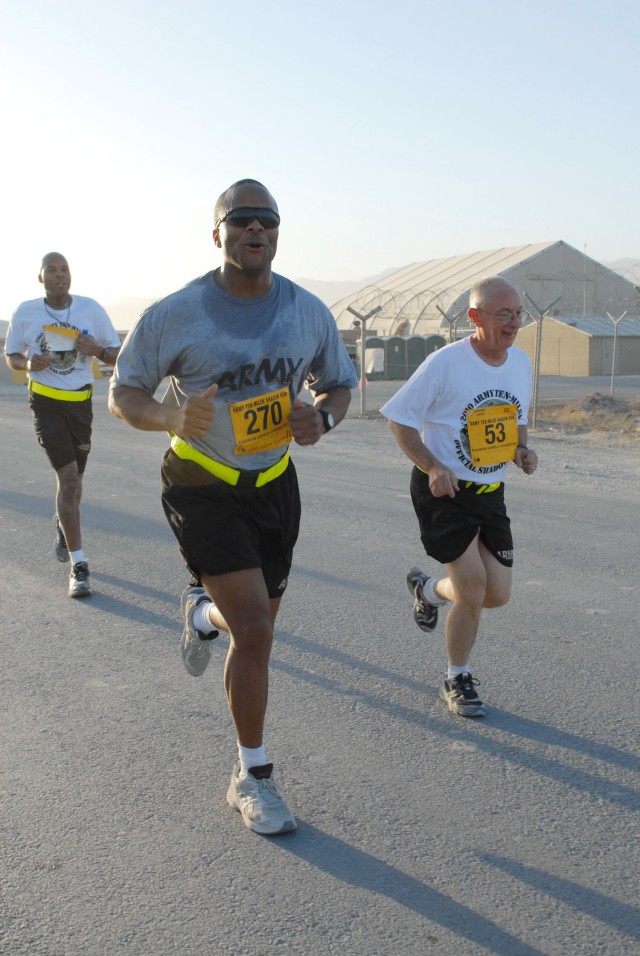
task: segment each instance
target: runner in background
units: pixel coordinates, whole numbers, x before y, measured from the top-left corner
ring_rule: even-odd
[[[510,460],[527,475],[537,468],[537,454],[527,446],[527,418],[532,385],[530,360],[524,351],[513,347],[524,313],[518,291],[501,277],[488,277],[471,288],[468,315],[475,328],[473,335],[432,353],[382,410],[401,449],[414,464],[410,487],[424,549],[429,556],[443,565],[447,576],[436,579],[413,566],[406,579],[414,600],[414,619],[420,628],[430,633],[436,626],[439,608],[450,602],[444,629],[449,668],[440,688],[440,697],[452,713],[470,717],[484,716],[485,708],[476,689],[480,682],[471,675],[469,660],[477,635],[482,608],[502,607],[510,598],[513,558],[513,541],[504,498],[504,481]]]
[[[16,310],[10,322],[5,343],[6,362],[13,370],[26,371],[29,384],[29,400],[38,441],[45,451],[56,473],[55,530],[54,552],[59,561],[70,563],[68,593],[73,599],[91,595],[89,568],[82,545],[80,515],[83,478],[91,445],[93,362],[94,356],[107,365],[115,364],[120,346],[120,340],[105,310],[93,299],[70,294],[71,274],[66,258],[54,251],[43,258],[38,278],[45,291],[45,297],[24,302]]]

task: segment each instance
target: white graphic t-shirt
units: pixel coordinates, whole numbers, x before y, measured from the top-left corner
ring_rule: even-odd
[[[105,310],[94,299],[73,295],[70,307],[58,310],[46,305],[43,298],[24,302],[16,310],[10,322],[5,343],[5,354],[20,353],[30,357],[35,354],[43,353],[52,355],[52,362],[47,369],[28,372],[29,379],[52,388],[72,391],[83,388],[93,381],[93,357],[77,352],[76,341],[79,332],[89,333],[104,348],[119,348],[120,340]]]
[[[401,388],[380,410],[385,417],[400,424],[417,429],[430,452],[459,478],[481,483],[504,481],[507,463],[514,458],[517,441],[517,425],[526,425],[531,396],[531,365],[528,355],[512,345],[503,366],[490,366],[476,354],[470,340],[466,338],[432,353]]]

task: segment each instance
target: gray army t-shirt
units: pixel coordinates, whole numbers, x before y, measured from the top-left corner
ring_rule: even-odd
[[[271,289],[260,297],[236,297],[219,288],[211,271],[149,308],[128,335],[120,353],[110,388],[123,385],[142,389],[153,395],[162,381],[170,375],[173,393],[178,397],[197,395],[216,383],[219,387],[214,399],[215,419],[209,431],[202,439],[188,438],[189,445],[234,468],[264,470],[280,459],[287,445],[250,453],[237,454],[239,434],[254,430],[258,433],[268,417],[277,417],[279,402],[269,404],[269,394],[287,389],[292,401],[300,392],[306,379],[315,393],[339,386],[355,388],[358,383],[356,372],[343,344],[333,316],[319,299],[279,274],[273,274]],[[257,400],[246,407],[233,408],[249,399]]]

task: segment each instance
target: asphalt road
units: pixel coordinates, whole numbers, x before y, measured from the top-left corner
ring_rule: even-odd
[[[411,564],[425,565],[407,490],[409,470],[380,420],[352,417],[314,448],[294,450],[305,508],[300,542],[275,641],[266,742],[300,829],[280,838],[262,838],[246,830],[224,799],[236,747],[222,688],[223,641],[203,679],[191,679],[181,666],[179,596],[186,578],[159,504],[157,471],[166,438],[134,431],[109,416],[98,388],[93,449],[86,478],[83,520],[95,595],[79,603],[66,597],[66,570],[51,553],[52,474],[37,444],[23,396],[0,396],[3,447],[0,495],[2,787],[0,952],[12,956],[270,954],[381,956],[465,953],[504,956],[623,956],[640,951],[637,893],[638,750],[639,450],[536,437],[541,467],[534,479],[515,474],[507,495],[517,544],[514,594],[508,607],[485,614],[473,662],[489,712],[484,720],[468,721],[446,713],[436,694],[445,663],[441,627],[430,637],[416,629],[404,576]]]

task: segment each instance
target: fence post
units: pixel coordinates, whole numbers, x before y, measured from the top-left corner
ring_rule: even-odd
[[[466,314],[466,310],[462,310],[455,314],[452,318],[436,303],[436,308],[448,323],[449,325],[449,344],[455,341],[457,337],[457,324],[462,317]]]
[[[365,363],[366,337],[366,321],[374,315],[381,311],[381,306],[379,305],[365,315],[359,313],[351,306],[347,306],[347,310],[357,318],[354,324],[361,324],[361,359],[360,357],[361,371],[360,389],[361,393],[361,414],[364,415],[366,410],[366,386]]]
[[[561,297],[557,298],[543,310],[536,304],[529,294],[525,292],[526,297],[538,313],[538,318],[534,318],[537,324],[536,333],[536,339],[534,357],[533,386],[532,403],[532,427],[535,428],[537,423],[538,388],[540,371],[541,348],[542,340],[542,321],[549,313],[553,306],[559,302]]]
[[[614,334],[612,356],[612,365],[610,391],[610,397],[614,396],[615,361],[616,357],[616,352],[618,332],[618,325],[625,317],[629,313],[626,309],[618,319],[614,319],[612,315],[607,311],[607,315],[614,324]]]

